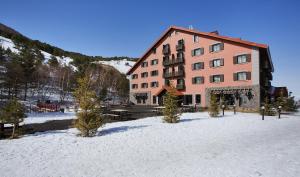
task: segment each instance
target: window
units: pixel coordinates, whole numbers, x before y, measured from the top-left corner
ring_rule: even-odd
[[[156,104],[157,103],[156,98],[156,96],[153,96],[153,104]]]
[[[141,74],[142,79],[143,78],[148,77],[148,72],[144,72],[142,73]]]
[[[204,77],[193,77],[192,80],[192,84],[203,84],[204,82]]]
[[[214,44],[210,46],[210,52],[216,52],[224,49],[224,43],[217,43],[219,44]]]
[[[165,85],[168,86],[170,85],[170,81],[167,79],[165,79]]]
[[[204,69],[204,62],[200,62],[192,64],[192,70],[197,70]]]
[[[233,58],[234,60],[234,64],[240,64],[244,63],[251,62],[251,54],[245,54],[243,55],[234,56]]]
[[[179,41],[178,39],[178,44],[184,44],[184,39],[180,39]]]
[[[141,65],[141,67],[148,67],[148,62],[143,62]]]
[[[184,85],[185,81],[184,83],[184,79],[177,79],[177,85]]]
[[[132,89],[137,89],[138,88],[138,84],[132,84]]]
[[[158,74],[158,70],[153,70],[155,71],[151,71],[151,76],[157,76]]]
[[[184,58],[184,53],[182,52],[178,52],[177,54],[177,58]]]
[[[148,83],[142,83],[141,86],[143,88],[148,88]]]
[[[154,88],[158,87],[158,82],[156,81],[152,82],[151,83],[151,87],[155,87]]]
[[[132,77],[132,79],[137,79],[138,78],[138,74],[134,74],[130,77]]]
[[[192,56],[199,56],[204,54],[204,48],[199,48],[192,50]]]
[[[247,80],[251,80],[251,72],[237,72],[239,73],[234,73],[234,81],[240,81]]]
[[[201,102],[201,95],[200,94],[196,94],[195,96],[195,100],[196,104],[200,104]]]
[[[186,105],[191,105],[193,102],[193,95],[184,95],[183,98],[183,104]]]
[[[158,59],[155,59],[151,60],[151,65],[157,65],[158,63]]]
[[[224,75],[212,75],[214,76],[210,76],[210,81],[211,83],[215,83],[224,82]]]
[[[153,48],[152,50],[153,54],[156,54],[156,48]]]
[[[199,41],[199,36],[195,35],[194,34],[193,39],[194,43],[198,43]]]
[[[221,66],[221,60],[219,59],[215,60],[213,60],[213,67],[217,67]]]
[[[241,72],[237,73],[237,79],[240,80],[246,80],[247,78],[247,73],[245,72]]]
[[[246,63],[247,62],[247,58],[246,55],[241,55],[237,57],[237,63]]]
[[[224,59],[215,59],[211,61],[210,62],[210,67],[217,67],[224,66]]]

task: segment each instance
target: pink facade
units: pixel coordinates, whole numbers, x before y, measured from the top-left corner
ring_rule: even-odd
[[[183,102],[187,104],[200,104],[203,108],[207,106],[209,101],[211,92],[214,90],[233,94],[236,92],[246,95],[248,100],[250,94],[255,98],[252,106],[260,102],[261,92],[268,85],[264,84],[270,80],[267,74],[260,72],[265,68],[268,74],[273,71],[272,64],[268,48],[266,45],[243,41],[239,39],[220,36],[215,33],[204,33],[177,27],[171,27],[164,34],[146,53],[127,74],[130,75],[130,100],[136,104],[143,104],[152,105],[159,104],[158,95],[162,88],[168,84],[166,80],[170,80],[173,84],[184,95],[188,95]],[[173,63],[169,64],[163,62],[168,56],[171,62],[173,57]],[[169,45],[170,50],[166,50],[165,55],[163,52],[164,45]],[[152,76],[150,71],[158,70],[158,75]],[[151,82],[158,82],[158,87],[152,87]],[[148,77],[141,77],[144,72],[148,73]],[[157,64],[152,65],[153,60],[158,60]],[[241,96],[232,98],[236,102]],[[149,64],[146,66],[142,66],[144,62]],[[139,100],[138,96],[142,96],[143,100]],[[143,83],[148,83],[148,88]],[[266,81],[261,77],[267,78]],[[175,60],[181,58],[184,60]],[[184,73],[178,73],[179,70]],[[173,72],[173,75],[167,75]],[[137,75],[137,79],[133,77]],[[141,88],[143,84],[145,88]],[[195,77],[202,77],[200,79]]]

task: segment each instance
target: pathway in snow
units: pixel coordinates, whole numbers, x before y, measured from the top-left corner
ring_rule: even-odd
[[[78,132],[76,129],[38,133],[13,140],[0,140],[0,154],[1,158],[0,165],[1,176],[5,177],[32,176],[70,176],[74,177],[81,176],[135,176],[139,177],[146,176],[164,177],[169,176],[179,176],[236,177],[254,177],[258,176],[269,177],[300,177],[300,117],[283,115],[281,120],[274,117],[267,117],[263,122],[258,114],[240,113],[235,116],[227,114],[226,118],[210,119],[206,113],[188,113],[182,115],[182,121],[177,124],[167,124],[162,122],[160,117],[149,118],[132,121],[114,123],[108,124],[103,128],[98,136],[91,138],[84,138],[76,136]]]

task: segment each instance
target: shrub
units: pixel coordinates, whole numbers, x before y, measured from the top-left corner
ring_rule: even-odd
[[[170,123],[175,123],[179,122],[180,116],[179,118],[178,112],[178,108],[177,103],[178,105],[177,96],[175,94],[176,90],[175,89],[171,84],[170,90],[168,91],[164,100],[164,104],[165,108],[163,112],[164,117],[163,118],[165,122]]]
[[[75,121],[75,127],[80,131],[82,136],[84,137],[88,137],[95,136],[97,129],[104,125],[104,120],[101,114],[100,106],[100,102],[97,98],[95,91],[92,91],[91,86],[91,77],[87,75],[85,77],[78,79],[78,88],[76,89],[74,94],[77,102],[78,102],[79,106],[82,110],[76,114],[77,118]]]
[[[217,100],[217,98],[215,94],[211,94],[210,104],[209,109],[209,115],[212,117],[217,117],[219,114],[219,106]]]

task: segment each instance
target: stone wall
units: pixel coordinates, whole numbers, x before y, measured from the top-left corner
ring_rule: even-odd
[[[247,86],[227,87],[216,87],[206,88],[205,90],[206,104],[205,102],[206,107],[208,107],[210,103],[210,96],[212,92],[213,92],[217,94],[223,94],[221,93],[228,94],[234,94],[235,96],[235,104],[237,107],[237,109],[243,109],[254,110],[258,110],[260,107],[260,86],[258,85],[254,85],[252,86]],[[251,92],[251,94],[248,93]]]

